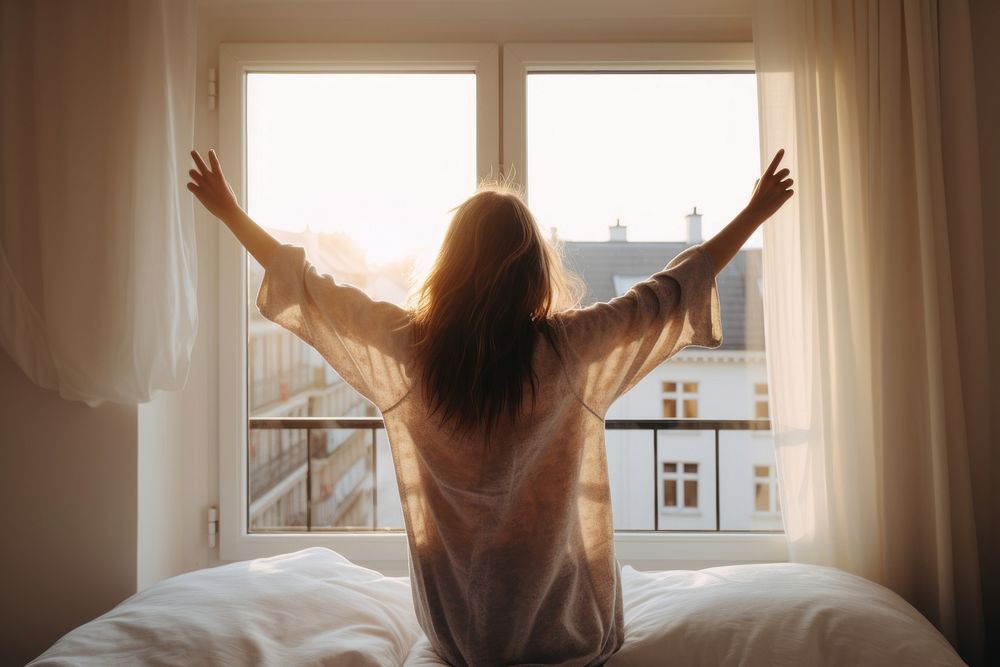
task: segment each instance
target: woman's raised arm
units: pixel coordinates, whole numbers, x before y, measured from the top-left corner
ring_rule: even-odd
[[[206,209],[225,224],[260,265],[266,267],[273,251],[280,243],[252,220],[241,208],[232,189],[224,177],[219,160],[214,150],[209,150],[210,169],[195,149],[191,153],[197,168],[188,171],[192,181],[187,184],[187,188],[194,194]]]
[[[710,239],[702,243],[703,249],[707,251],[712,258],[716,275],[728,264],[756,229],[779,209],[793,194],[791,187],[793,180],[787,177],[791,172],[786,168],[774,173],[785,151],[781,148],[776,154],[768,167],[756,183],[750,202],[728,225]]]

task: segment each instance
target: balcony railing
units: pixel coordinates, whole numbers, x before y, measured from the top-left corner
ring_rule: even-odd
[[[298,440],[282,451],[275,457],[251,468],[249,484],[251,498],[256,498],[261,496],[292,472],[301,466],[306,455],[308,437]]]
[[[720,431],[771,431],[770,421],[765,419],[743,420],[697,419],[609,419],[604,422],[607,431],[649,431],[652,439],[654,523],[653,529],[630,529],[629,532],[671,532],[659,527],[660,505],[655,486],[661,482],[658,469],[659,461],[659,431],[712,431],[714,436],[715,514],[715,529],[686,530],[682,532],[748,532],[743,530],[734,531],[721,529],[720,502]],[[312,430],[350,429],[370,431],[372,447],[371,485],[373,498],[372,529],[402,532],[402,528],[391,529],[378,526],[377,431],[384,429],[383,419],[375,417],[323,418],[319,417],[290,417],[286,418],[249,418],[249,429],[254,430],[293,429],[306,430],[309,442]],[[312,510],[312,456],[307,457],[307,492],[306,531],[313,531]],[[320,528],[327,532],[336,528]],[[756,531],[752,532],[780,532],[780,531]]]

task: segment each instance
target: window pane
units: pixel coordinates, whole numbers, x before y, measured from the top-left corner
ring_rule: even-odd
[[[755,74],[751,73],[574,72],[556,73],[535,71],[526,75],[526,180],[528,203],[544,231],[561,245],[567,266],[584,280],[587,291],[583,305],[612,299],[659,270],[682,250],[711,237],[743,209],[761,169]],[[761,237],[759,229],[717,278],[725,337],[719,349],[686,348],[654,370],[608,409],[607,419],[751,419],[761,414],[752,397],[767,385],[763,327]],[[770,446],[768,433],[743,431],[738,439],[744,446],[725,449],[728,460],[720,460],[733,479],[718,485],[729,517],[738,517],[741,529],[772,529],[771,523],[751,522],[755,506],[747,490],[753,488],[752,461],[762,460],[756,448]],[[678,457],[698,461],[713,474],[699,481],[715,485],[713,438],[696,438],[692,432],[672,432],[659,440],[661,456],[667,443],[676,443]],[[616,497],[629,498],[626,488],[648,485],[648,462],[644,474],[637,463],[634,476],[623,476],[615,482],[625,487]],[[658,524],[660,528],[709,527],[693,520],[682,524],[676,514]],[[648,453],[636,446],[631,453],[648,461]]]
[[[664,481],[664,505],[668,507],[677,507],[677,484],[676,480],[669,479]]]
[[[688,480],[684,482],[684,507],[694,508],[698,506],[698,481]]]
[[[698,471],[698,463],[684,463],[684,473],[692,473],[696,474]]]
[[[768,393],[767,383],[755,383],[754,388],[756,394],[765,395]]]
[[[677,463],[664,463],[663,466],[664,472],[677,473]]]
[[[770,508],[770,502],[769,497],[770,485],[766,483],[757,483],[755,486],[755,507],[756,511],[767,512]]]
[[[766,402],[757,402],[755,406],[755,417],[759,419],[769,419],[769,404]]]
[[[306,524],[304,512],[296,505],[295,498],[304,488],[307,450],[306,432],[302,430],[292,430],[283,434],[275,431],[251,430],[248,439],[248,482],[250,501],[249,515],[251,530],[303,530]]]
[[[774,449],[768,437],[762,437],[761,432],[733,430],[724,430],[719,433],[720,479],[720,512],[719,521],[721,529],[745,531],[781,531],[783,527],[781,517],[770,510],[758,510],[758,483],[770,487],[768,500],[774,497]]]
[[[372,298],[402,305],[427,272],[455,207],[476,189],[476,81],[474,73],[392,73],[374,72],[250,73],[246,80],[247,201],[249,214],[281,242],[300,245],[320,272],[362,288]],[[303,430],[257,428],[251,421],[248,437],[251,530],[403,527],[394,469],[384,432],[346,429],[312,431],[312,444],[307,446]],[[251,420],[258,417],[378,417],[377,409],[344,382],[312,348],[260,315],[255,303],[264,271],[248,256],[247,304],[248,412]],[[266,461],[260,455],[265,441],[275,442],[274,454]],[[307,463],[313,485],[305,487]]]

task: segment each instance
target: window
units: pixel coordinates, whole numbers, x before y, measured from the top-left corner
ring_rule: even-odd
[[[698,508],[698,476],[699,464],[695,462],[671,462],[662,462],[663,492],[663,507],[667,510],[690,510]]]
[[[755,144],[737,158],[724,141],[708,146],[708,136],[757,136],[751,48],[749,44],[597,44],[593,45],[399,44],[223,45],[220,53],[219,100],[220,150],[229,173],[240,174],[227,156],[242,156],[243,174],[232,184],[253,217],[284,242],[303,245],[316,267],[364,288],[374,297],[401,303],[436,253],[451,208],[467,196],[479,179],[504,173],[521,180],[537,218],[566,249],[572,270],[588,245],[605,247],[610,236],[630,249],[647,245],[648,258],[616,268],[603,281],[584,274],[593,300],[610,298],[661,267],[692,238],[711,233],[741,207],[760,166]],[[231,237],[220,236],[220,411],[221,559],[232,561],[324,543],[357,562],[397,574],[406,574],[406,543],[391,454],[383,430],[375,428],[311,428],[293,418],[379,418],[378,411],[337,377],[314,350],[257,314],[254,301],[263,271]],[[612,485],[647,495],[643,511],[713,514],[709,501],[716,487],[714,459],[694,456],[685,448],[651,476],[649,456],[631,457],[644,483]],[[637,418],[713,418],[710,375],[700,374],[705,363],[692,357],[679,359],[679,379],[650,375],[653,405]],[[676,142],[696,133],[678,123],[663,123],[660,111],[680,107],[695,118],[716,113],[713,133],[703,133],[701,145],[683,149]],[[784,559],[783,539],[728,540],[734,558]],[[619,555],[659,558],[644,537],[622,531],[615,537]],[[742,111],[723,120],[726,103],[696,108],[698,89],[739,97]],[[711,203],[708,191],[674,178],[679,172],[702,173],[709,162],[717,167]],[[731,361],[762,353],[744,346],[726,353]],[[720,540],[713,541],[713,558],[726,558]],[[754,286],[757,279],[740,274],[737,283]],[[727,204],[716,193],[737,192]],[[707,452],[700,439],[685,444]],[[407,224],[385,231],[402,218]],[[654,431],[634,434],[649,439]]]
[[[549,234],[562,245],[568,265],[584,279],[588,289],[584,305],[618,296],[663,267],[676,253],[709,237],[738,213],[761,167],[757,137],[755,77],[742,67],[688,62],[684,68],[635,64],[643,59],[639,47],[617,53],[618,46],[504,46],[504,151],[527,184],[528,203]],[[609,408],[608,421],[671,419],[717,423],[730,420],[743,447],[725,447],[715,456],[718,430],[664,429],[655,436],[648,431],[607,431],[608,459],[616,526],[661,531],[772,530],[772,524],[743,520],[753,514],[752,500],[737,490],[750,484],[745,459],[770,443],[765,430],[751,431],[742,425],[750,417],[745,399],[765,368],[759,234],[754,237],[717,279],[726,333],[719,349],[687,348],[636,385]],[[659,456],[696,463],[705,474],[698,485],[711,488],[697,508],[703,515],[660,517],[654,497],[671,497],[671,481],[649,490],[648,452],[652,449],[654,462]],[[736,487],[718,482],[721,470],[742,472]],[[713,183],[709,188],[699,174],[713,173]],[[732,200],[720,195],[720,188],[734,194]]]
[[[662,404],[663,418],[676,418],[680,416],[684,418],[698,418],[698,382],[687,382],[663,381],[661,385],[663,395]]]
[[[766,383],[754,383],[754,416],[758,419],[769,419],[769,404],[768,387]]]
[[[774,514],[780,512],[780,504],[778,496],[775,468],[773,464],[753,465],[754,493],[754,511],[758,513]]]
[[[320,271],[364,288],[372,297],[403,305],[417,275],[427,269],[446,229],[448,203],[457,204],[476,186],[476,74],[470,71],[420,72],[316,72],[247,72],[246,77],[246,161],[248,214],[281,241],[306,247],[308,257]],[[384,499],[396,483],[393,475],[378,475],[372,449],[379,446],[386,461],[392,461],[385,432],[317,430],[299,432],[293,447],[284,442],[279,460],[251,469],[250,506],[249,531],[403,528],[386,517],[399,515],[384,503],[379,517],[375,499],[380,491]],[[250,443],[264,432],[254,418],[379,416],[374,406],[354,391],[304,342],[261,316],[254,303],[264,269],[248,257],[248,352],[262,342],[270,353],[263,377],[250,373],[248,391],[258,399],[249,405]],[[407,165],[417,155],[423,166],[414,173],[386,171],[388,165]],[[272,526],[255,520],[273,506],[280,517]],[[307,509],[296,500],[304,486]],[[391,196],[386,196],[386,184],[391,179]]]

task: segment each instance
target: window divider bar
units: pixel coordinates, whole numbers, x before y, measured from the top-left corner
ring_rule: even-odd
[[[307,465],[306,488],[306,532],[312,532],[312,467],[311,444],[311,437],[312,429],[306,428],[306,451]]]
[[[373,529],[377,529],[378,525],[378,486],[377,463],[377,429],[373,427],[370,431],[372,438],[372,474],[373,496],[373,514],[372,525]]]
[[[654,530],[659,530],[659,521],[660,507],[658,501],[658,494],[660,482],[660,466],[658,452],[658,429],[653,429],[653,452],[654,464],[653,468],[654,482],[653,496],[654,510]]]
[[[720,464],[719,453],[720,429],[716,428],[714,431],[714,456],[715,478],[715,516],[716,532],[721,531],[720,489]]]

